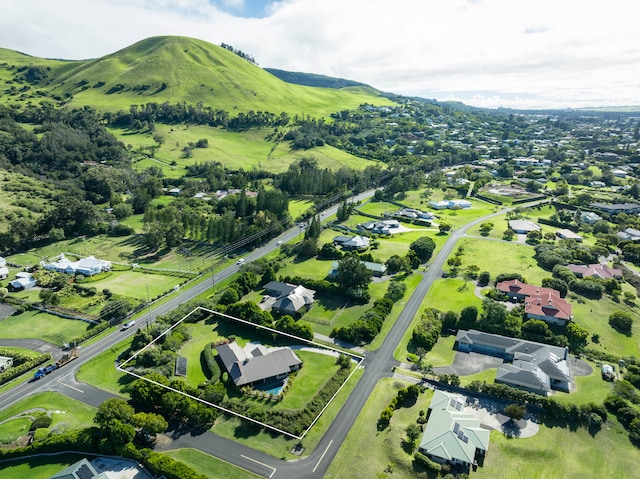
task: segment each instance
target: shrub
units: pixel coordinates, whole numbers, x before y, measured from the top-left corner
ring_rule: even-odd
[[[213,348],[211,342],[205,346],[203,351],[203,355],[212,383],[215,383],[219,381],[221,376],[221,370],[217,362]]]
[[[633,322],[633,317],[630,313],[622,311],[614,311],[609,317],[609,324],[616,329],[630,334],[632,328]]]
[[[431,460],[425,455],[420,452],[416,452],[414,455],[414,463],[428,470],[433,472],[438,473],[442,470],[442,466],[439,464]]]

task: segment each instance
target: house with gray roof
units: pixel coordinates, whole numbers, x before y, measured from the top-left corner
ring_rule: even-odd
[[[48,479],[108,479],[109,476],[105,473],[99,473],[87,459],[84,458],[50,477]]]
[[[236,386],[252,385],[284,380],[290,373],[301,368],[303,363],[290,347],[268,348],[260,344],[249,343],[242,349],[235,341],[225,344],[216,346],[218,355],[230,377]]]
[[[490,431],[482,428],[480,422],[473,413],[464,412],[465,398],[461,395],[439,390],[435,390],[429,407],[426,427],[420,442],[419,451],[437,463],[460,466],[468,471],[472,465],[482,464],[489,445]]]
[[[495,356],[502,358],[506,362],[497,369],[496,382],[518,387],[534,392],[547,395],[552,389],[569,392],[572,379],[568,361],[568,349],[546,344],[529,341],[473,330],[459,330],[456,337],[456,348],[463,352],[473,352]]]
[[[270,281],[264,288],[267,294],[276,298],[271,307],[272,311],[277,313],[290,315],[296,317],[300,317],[310,308],[314,301],[315,291],[304,287],[301,285],[295,285],[287,283],[275,281]]]
[[[522,219],[517,220],[512,220],[508,222],[509,228],[518,234],[526,234],[532,231],[540,231],[540,226],[535,223],[528,220]]]
[[[639,230],[632,228],[627,228],[623,231],[621,231],[617,233],[618,237],[624,240],[634,241],[635,242],[640,241],[640,230]]]

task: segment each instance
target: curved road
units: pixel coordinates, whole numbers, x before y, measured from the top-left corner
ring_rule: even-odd
[[[264,477],[289,479],[312,478],[322,478],[346,437],[356,418],[379,380],[392,375],[392,369],[400,364],[393,359],[393,353],[416,314],[433,281],[440,277],[446,259],[451,253],[457,241],[471,228],[508,210],[504,209],[473,221],[452,232],[436,256],[427,272],[420,273],[422,280],[408,301],[379,349],[368,353],[364,362],[365,372],[338,414],[316,447],[308,456],[294,461],[284,461],[209,432],[196,436],[188,434],[179,437],[166,446],[158,446],[159,450],[171,448],[193,447]],[[192,288],[177,295],[172,299],[141,316],[134,328],[124,332],[117,331],[89,346],[82,348],[82,356],[72,364],[38,381],[17,386],[0,397],[0,409],[5,408],[26,396],[41,391],[55,390],[86,403],[96,406],[114,395],[75,380],[77,368],[101,352],[114,346],[125,338],[134,334],[135,330],[146,322],[148,316],[152,322],[158,316],[166,313],[210,288],[209,281],[203,281]],[[279,241],[288,241],[296,237],[300,232],[298,227],[294,227],[266,245],[255,250],[245,257],[245,261],[255,260],[277,248]],[[214,276],[219,281],[227,278],[238,271],[238,265],[233,265]],[[321,213],[321,219],[325,219],[335,213],[337,205]],[[355,197],[360,200],[372,195],[372,190]]]

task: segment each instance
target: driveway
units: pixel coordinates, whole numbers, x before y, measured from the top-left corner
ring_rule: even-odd
[[[493,399],[477,398],[470,397],[466,399],[465,413],[473,414],[480,420],[482,428],[493,430],[497,430],[509,437],[525,438],[534,436],[539,431],[539,425],[532,414],[528,413],[521,420],[515,421],[501,413],[507,404]]]
[[[50,353],[54,356],[61,354],[61,349],[58,345],[39,339],[14,339],[0,338],[0,346],[22,348],[43,353]]]
[[[436,374],[455,374],[459,376],[465,376],[477,373],[492,368],[496,368],[503,364],[504,361],[500,358],[472,352],[468,353],[456,351],[453,363],[449,366],[441,367],[435,367],[434,370]]]

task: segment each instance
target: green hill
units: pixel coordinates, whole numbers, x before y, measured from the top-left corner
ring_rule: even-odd
[[[81,61],[67,61],[42,59],[0,48],[0,81],[9,86],[0,89],[0,101],[38,101],[45,97],[78,105],[90,105],[101,110],[128,109],[131,104],[144,104],[148,102],[202,104],[213,108],[235,112],[252,110],[321,116],[364,103],[388,104],[390,100],[380,97],[373,88],[351,87],[338,90],[297,85],[284,82],[268,72],[225,49],[200,40],[182,37],[151,37],[116,52],[97,59]]]

